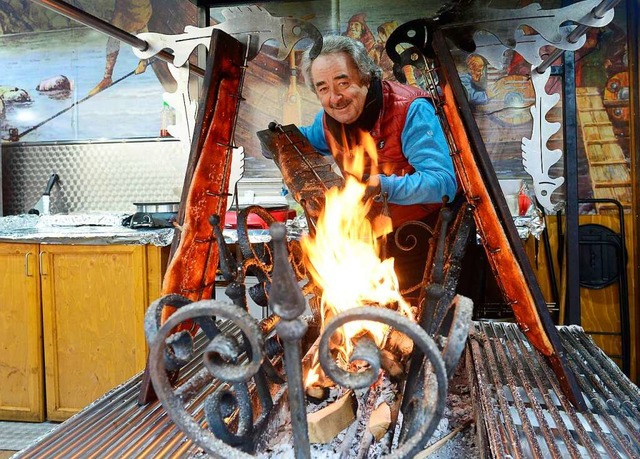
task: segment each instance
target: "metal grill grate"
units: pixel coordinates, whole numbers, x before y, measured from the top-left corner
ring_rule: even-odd
[[[473,362],[469,365],[473,386],[477,423],[483,449],[490,457],[537,458],[621,458],[640,457],[640,391],[584,332],[580,326],[559,327],[559,332],[568,364],[575,375],[588,407],[587,411],[577,412],[561,392],[556,378],[544,360],[531,346],[514,323],[478,322],[469,340],[468,356]]]

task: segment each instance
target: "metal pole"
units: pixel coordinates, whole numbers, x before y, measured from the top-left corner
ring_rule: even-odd
[[[622,0],[603,0],[600,4],[593,9],[591,13],[593,18],[598,19],[602,19],[607,11],[615,7]],[[564,50],[557,48],[538,66],[534,70],[541,74],[545,72],[550,65],[564,53]],[[580,37],[591,27],[580,23],[568,36],[567,41],[573,44],[577,42]]]
[[[565,257],[566,283],[566,303],[564,324],[573,325],[581,325],[581,315],[579,273],[579,244],[578,237],[579,223],[578,200],[578,182],[577,129],[576,125],[577,111],[575,72],[575,57],[574,52],[568,52],[564,59],[563,91],[564,99],[562,104],[564,121],[563,126],[564,147],[565,151],[564,158],[564,164],[566,203],[566,250]]]
[[[147,42],[103,20],[60,0],[30,0],[33,2],[59,13],[84,25],[123,42],[141,51],[145,51],[149,46]],[[173,64],[174,55],[168,52],[163,50],[155,55],[163,61]],[[191,65],[189,67],[191,72],[201,77],[204,77],[204,69]]]

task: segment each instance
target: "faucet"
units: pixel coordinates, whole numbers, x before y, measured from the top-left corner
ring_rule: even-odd
[[[29,214],[44,215],[50,215],[50,194],[52,189],[54,185],[59,179],[58,174],[52,173],[48,181],[44,191],[41,197],[37,203],[28,211]]]

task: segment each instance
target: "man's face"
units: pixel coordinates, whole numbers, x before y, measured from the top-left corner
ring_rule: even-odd
[[[315,59],[311,67],[311,74],[317,95],[325,111],[334,119],[344,124],[350,124],[356,121],[363,111],[368,91],[368,85],[362,82],[357,68],[348,55],[344,53],[337,53],[328,55],[322,55]]]
[[[358,22],[354,21],[349,27],[348,36],[355,39],[359,39],[361,37],[362,33],[362,25]]]
[[[471,75],[474,82],[479,82],[483,76],[484,68],[484,64],[483,59],[477,56],[473,56],[469,60],[467,64],[469,71],[470,75]]]

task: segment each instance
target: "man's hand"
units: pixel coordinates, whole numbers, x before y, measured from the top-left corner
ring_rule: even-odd
[[[363,198],[363,202],[373,198],[374,199],[381,194],[381,187],[380,180],[378,175],[371,175],[367,181],[365,192]]]

